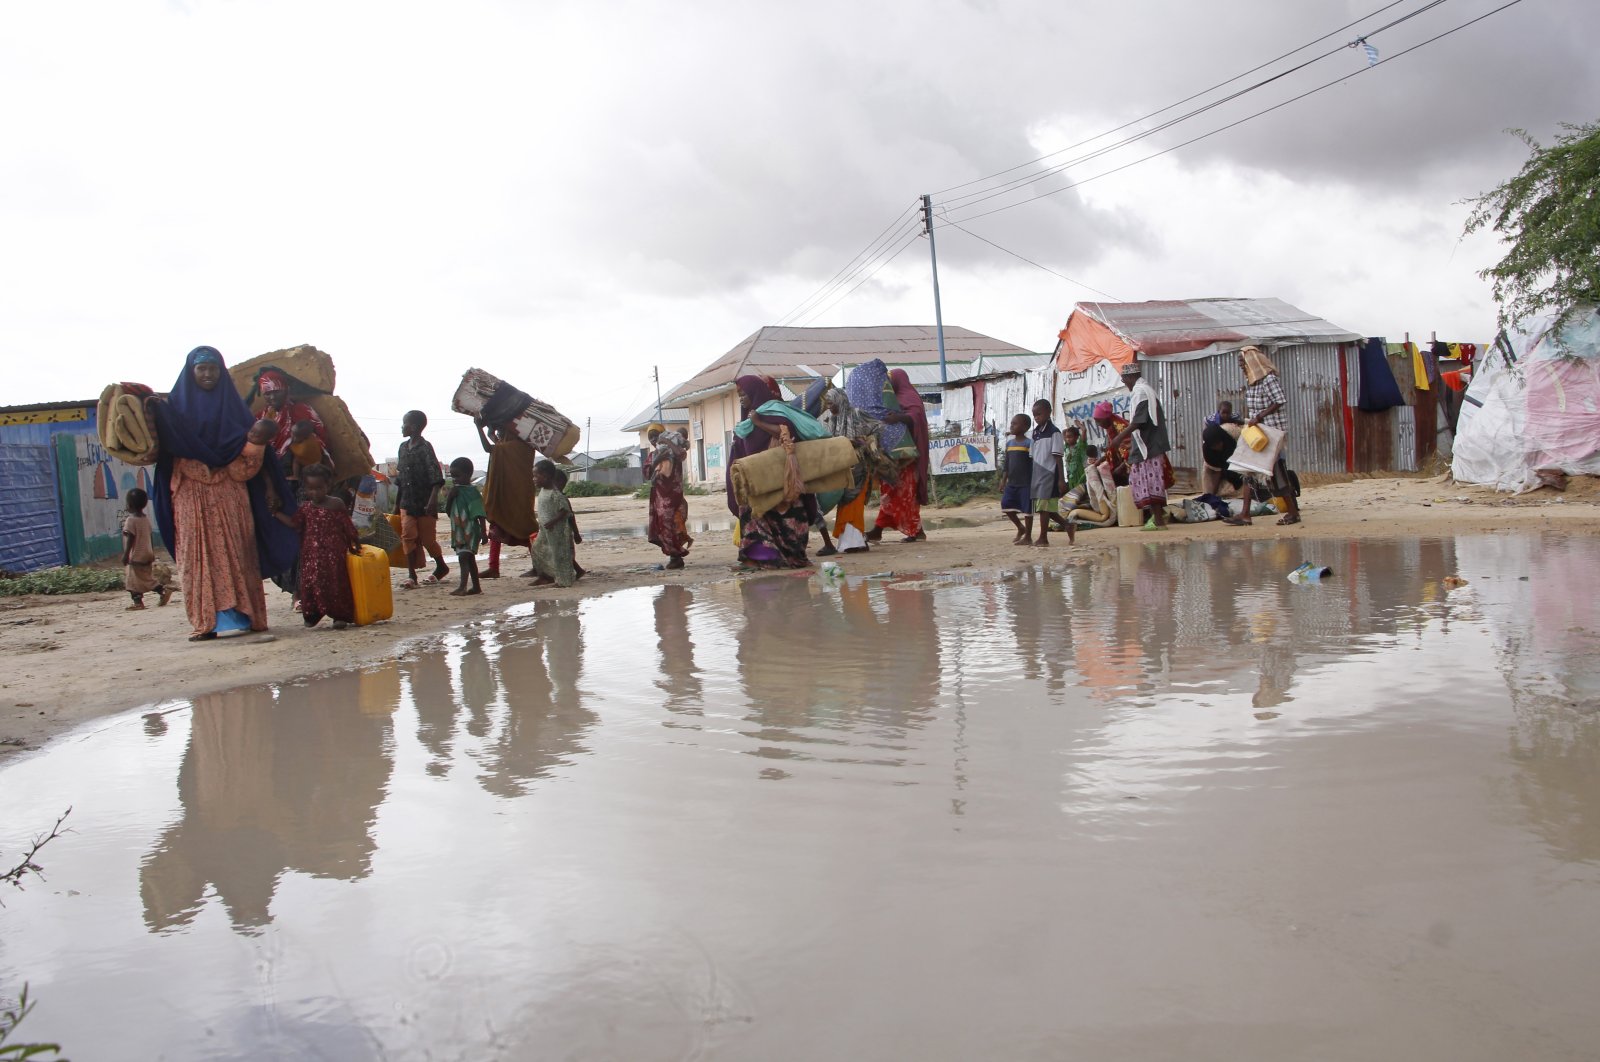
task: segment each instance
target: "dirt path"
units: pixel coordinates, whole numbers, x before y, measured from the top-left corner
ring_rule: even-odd
[[[125,594],[0,598],[0,659],[7,661],[0,687],[0,755],[25,750],[88,720],[127,708],[256,682],[281,681],[391,657],[408,642],[437,634],[472,618],[535,598],[581,598],[633,586],[678,583],[692,585],[741,577],[734,568],[729,518],[722,495],[690,498],[691,527],[702,526],[687,568],[674,573],[657,569],[664,557],[642,537],[646,503],[632,498],[574,499],[585,538],[579,557],[592,574],[575,587],[537,589],[515,574],[527,568],[526,550],[509,550],[501,564],[508,577],[485,583],[482,597],[452,598],[446,585],[396,594],[396,616],[389,622],[341,631],[302,628],[283,594],[268,585],[270,634],[191,645],[181,604],[129,614]],[[1121,528],[1080,533],[1077,551],[1136,537],[1152,541],[1294,537],[1424,537],[1501,530],[1595,533],[1600,530],[1600,480],[1579,480],[1564,496],[1542,490],[1516,499],[1435,479],[1366,479],[1306,488],[1306,524],[1282,529],[1266,518],[1245,529],[1215,523],[1174,527],[1160,534]],[[929,541],[909,546],[889,541],[867,554],[835,557],[849,573],[935,570],[967,565],[1002,567],[1063,561],[1073,551],[1060,534],[1049,550],[1012,546],[1010,529],[991,500],[956,509],[929,511]]]

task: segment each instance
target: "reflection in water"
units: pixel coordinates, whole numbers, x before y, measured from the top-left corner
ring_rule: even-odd
[[[1566,859],[1600,863],[1600,807],[1594,798],[1600,767],[1600,658],[1594,651],[1595,618],[1600,612],[1600,570],[1592,543],[1582,538],[1511,536],[1474,539],[1462,551],[1482,568],[1498,572],[1492,588],[1479,583],[1478,594],[1498,600],[1485,611],[1495,636],[1498,663],[1510,692],[1515,724],[1510,733],[1509,753],[1519,768],[1514,792],[1531,824],[1549,846]]]
[[[458,708],[458,703],[452,683],[448,658],[442,652],[421,652],[405,663],[404,673],[408,681],[410,699],[416,712],[418,741],[432,754],[426,768],[430,775],[443,776],[449,772]]]
[[[757,744],[749,752],[770,759],[864,760],[849,748],[859,741],[849,736],[858,730],[865,739],[865,762],[900,763],[907,731],[927,719],[938,695],[940,650],[933,592],[859,580],[826,594],[810,579],[777,576],[745,580],[740,586],[743,625],[738,634],[737,660]],[[762,776],[776,780],[789,776],[781,769],[769,768]]]
[[[506,706],[503,726],[487,747],[480,781],[485,790],[501,797],[516,797],[528,792],[528,783],[583,752],[582,735],[596,720],[595,714],[585,707],[579,683],[584,669],[583,622],[577,604],[542,600],[535,603],[526,638],[501,650],[498,660],[501,687]]]
[[[260,928],[270,921],[269,907],[278,881],[285,869],[320,877],[356,880],[367,875],[375,848],[370,832],[392,770],[387,742],[399,692],[393,663],[370,671],[332,675],[317,680],[328,700],[312,700],[302,687],[289,687],[276,698],[269,688],[256,687],[196,698],[188,749],[177,777],[181,819],[164,832],[142,866],[140,881],[146,924],[157,931],[193,921],[208,887],[214,888],[236,929]],[[307,755],[308,750],[335,750],[339,755]]]
[[[18,918],[6,907],[0,985],[34,980],[37,1037],[67,1040],[75,1057],[1023,1058],[1583,1058],[1600,1039],[1591,990],[1600,974],[1600,679],[1593,602],[1600,598],[1600,541],[1496,535],[1437,542],[1145,542],[1053,555],[1050,569],[853,579],[838,587],[786,576],[630,590],[573,604],[541,600],[445,635],[436,651],[364,672],[209,697],[147,729],[134,717],[0,768],[0,807],[29,824],[76,802],[75,831]],[[1303,559],[1334,568],[1330,581],[1297,587],[1283,576]]]
[[[668,584],[658,588],[653,603],[654,620],[660,663],[660,672],[653,684],[663,695],[665,708],[673,713],[701,714],[703,690],[695,660],[695,652],[689,629],[689,613],[694,601],[693,590],[678,584]]]

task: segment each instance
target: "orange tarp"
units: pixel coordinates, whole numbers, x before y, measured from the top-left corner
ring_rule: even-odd
[[[1056,363],[1057,370],[1073,373],[1081,373],[1090,370],[1098,361],[1106,360],[1119,369],[1134,359],[1135,350],[1104,325],[1075,309],[1065,327],[1059,334],[1061,341]]]

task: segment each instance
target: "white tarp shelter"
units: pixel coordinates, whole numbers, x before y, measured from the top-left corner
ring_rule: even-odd
[[[1558,469],[1570,475],[1600,475],[1600,308],[1581,305],[1570,312],[1558,327],[1556,314],[1532,318],[1508,330],[1478,359],[1458,421],[1453,450],[1452,474],[1457,481],[1492,486],[1504,491],[1521,492],[1538,486],[1537,469]]]

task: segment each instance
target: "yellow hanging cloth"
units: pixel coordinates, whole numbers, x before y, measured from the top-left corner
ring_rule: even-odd
[[[1430,386],[1426,366],[1419,348],[1417,344],[1408,342],[1403,345],[1411,355],[1416,389],[1421,390],[1430,390]]]

